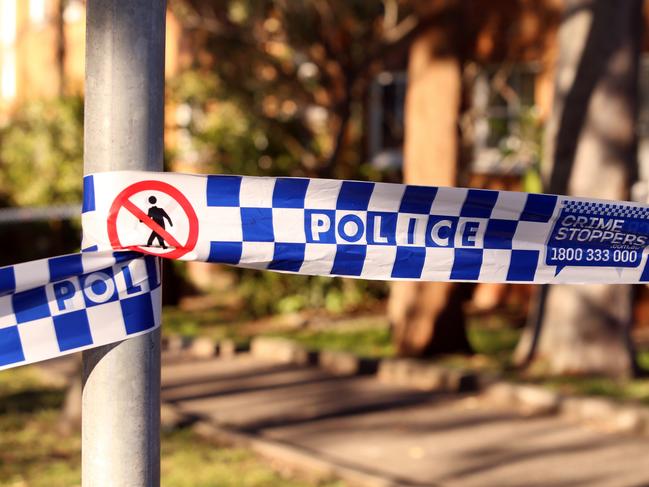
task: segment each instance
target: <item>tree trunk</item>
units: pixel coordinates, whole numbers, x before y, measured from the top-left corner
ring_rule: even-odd
[[[59,79],[58,93],[60,97],[65,96],[66,92],[66,69],[65,71],[66,53],[65,20],[64,16],[67,0],[59,0],[57,4],[56,25],[56,57],[58,77]]]
[[[556,74],[554,110],[546,134],[546,154],[549,158],[544,165],[548,192],[611,199],[628,199],[630,185],[636,177],[636,141],[635,129],[638,67],[642,24],[642,0],[612,2],[605,0],[569,0],[559,32],[559,56]],[[551,373],[604,373],[612,375],[628,374],[633,368],[633,357],[627,345],[631,314],[631,287],[626,285],[555,285],[548,288],[534,360],[544,360]],[[527,356],[535,334],[531,326],[525,333],[517,349],[515,358],[520,360]]]
[[[458,149],[458,120],[461,97],[461,67],[456,43],[444,28],[433,28],[419,36],[413,43],[410,52],[405,112],[404,181],[413,184],[451,186],[456,185]],[[466,336],[464,316],[461,307],[462,293],[466,286],[451,283],[395,282],[392,286],[388,314],[393,327],[393,334],[398,353],[403,356],[416,356],[444,352],[470,352],[470,347]]]

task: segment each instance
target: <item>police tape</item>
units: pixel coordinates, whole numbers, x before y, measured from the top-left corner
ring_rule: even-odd
[[[516,192],[319,179],[255,177],[223,175],[189,175],[173,173],[111,172],[86,176],[82,219],[85,245],[92,249],[107,250],[128,249],[168,258],[214,262],[275,271],[317,275],[347,276],[367,279],[541,283],[633,283],[649,281],[646,250],[649,243],[649,207],[639,204]]]
[[[649,283],[649,206],[639,204],[516,192],[333,180],[137,172],[110,172],[85,176],[82,215],[84,252],[0,268],[0,369],[30,363],[110,343],[151,331],[160,326],[160,257],[221,263],[281,272],[371,279],[538,283]]]
[[[91,348],[116,342],[148,332],[160,326],[160,307],[161,299],[159,259],[131,252],[98,252],[90,254],[73,254],[34,261],[0,268],[0,370],[40,361]]]

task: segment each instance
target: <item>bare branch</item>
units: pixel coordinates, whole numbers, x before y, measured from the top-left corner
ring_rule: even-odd
[[[413,32],[420,24],[420,19],[418,15],[414,14],[410,14],[398,24],[390,29],[385,31],[383,35],[383,42],[386,44],[393,44],[397,43]]]
[[[384,32],[388,31],[392,29],[397,25],[398,19],[398,4],[397,0],[383,0],[384,7],[383,30]]]

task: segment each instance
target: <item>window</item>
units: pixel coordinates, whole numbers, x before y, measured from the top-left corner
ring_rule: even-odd
[[[461,115],[462,140],[469,145],[471,156],[471,170],[475,172],[501,174],[506,173],[521,174],[538,161],[542,131],[535,106],[535,88],[538,65],[510,65],[496,69],[480,67],[475,64],[467,64],[464,75],[465,87],[471,101],[469,109]],[[383,72],[377,76],[370,88],[369,131],[368,136],[369,155],[373,166],[381,171],[401,168],[403,162],[404,112],[407,77],[406,72]]]
[[[523,65],[503,66],[498,69],[482,68],[472,65],[467,67],[471,97],[471,107],[465,116],[469,121],[462,126],[472,143],[472,171],[482,173],[507,173],[522,174],[537,161],[540,149],[541,130],[535,105],[535,84],[538,68],[534,65]]]
[[[378,75],[371,85],[370,92],[369,133],[368,135],[369,155],[373,166],[380,170],[397,169],[401,167],[403,157],[402,152],[404,137],[404,112],[407,77],[405,72],[386,72]]]

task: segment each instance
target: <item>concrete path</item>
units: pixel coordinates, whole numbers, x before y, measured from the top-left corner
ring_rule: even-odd
[[[332,472],[368,485],[436,486],[649,486],[649,439],[606,434],[572,424],[558,417],[523,418],[512,411],[487,407],[477,397],[426,393],[382,384],[371,376],[335,377],[315,368],[279,364],[241,355],[229,360],[179,361],[164,360],[162,397],[181,411],[225,430],[238,433],[279,450],[298,452],[299,456],[333,466]]]

